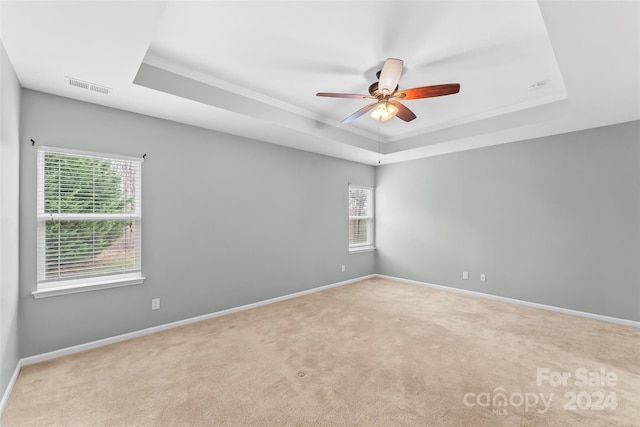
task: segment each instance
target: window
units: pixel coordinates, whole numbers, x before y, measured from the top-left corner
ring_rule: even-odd
[[[373,197],[373,188],[367,187],[349,185],[349,248],[350,252],[370,250],[374,250],[374,220]]]
[[[38,189],[37,196],[38,230],[37,234],[38,278],[36,297],[49,296],[119,286],[142,283],[141,264],[141,159],[113,156],[47,147],[38,147]]]

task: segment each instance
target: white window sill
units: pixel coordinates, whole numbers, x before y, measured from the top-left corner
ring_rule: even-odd
[[[39,298],[50,297],[68,294],[99,290],[104,289],[141,284],[145,281],[145,277],[138,276],[140,277],[131,277],[116,279],[111,278],[106,280],[85,283],[64,285],[36,290],[32,294],[34,298]]]
[[[349,254],[362,253],[367,252],[371,252],[376,250],[377,249],[373,246],[363,246],[361,247],[357,247],[349,248]]]

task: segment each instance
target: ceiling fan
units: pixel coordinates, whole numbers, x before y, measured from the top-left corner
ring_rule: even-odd
[[[407,122],[416,118],[416,114],[397,100],[410,100],[442,96],[458,93],[460,89],[460,83],[443,84],[419,87],[398,91],[398,83],[402,72],[403,60],[390,58],[385,61],[381,71],[377,72],[378,81],[369,86],[369,95],[318,92],[316,96],[342,98],[365,98],[376,99],[376,101],[362,108],[343,120],[342,123],[349,123],[373,109],[371,116],[374,120],[386,121],[395,116]]]

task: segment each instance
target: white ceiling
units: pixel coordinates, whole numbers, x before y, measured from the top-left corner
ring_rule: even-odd
[[[1,1],[0,36],[23,87],[369,164],[393,162],[640,119],[640,3],[633,1],[420,1],[251,1],[166,2],[110,1],[30,2]],[[316,91],[365,93],[386,58],[404,59],[400,88],[455,82],[462,84],[459,95],[403,102],[419,116],[409,124],[397,119],[378,123],[366,115],[347,125],[339,122],[369,102],[364,99],[316,98]],[[107,95],[67,85],[66,76],[112,88]],[[529,89],[537,81],[545,84]]]

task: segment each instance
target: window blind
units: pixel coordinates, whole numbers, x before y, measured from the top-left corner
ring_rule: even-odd
[[[92,282],[85,279],[116,279],[123,276],[130,278],[141,275],[141,159],[112,156],[46,147],[38,147],[38,289],[57,287],[68,282]]]
[[[373,246],[373,189],[370,187],[364,187],[349,185],[349,247],[353,248]]]

